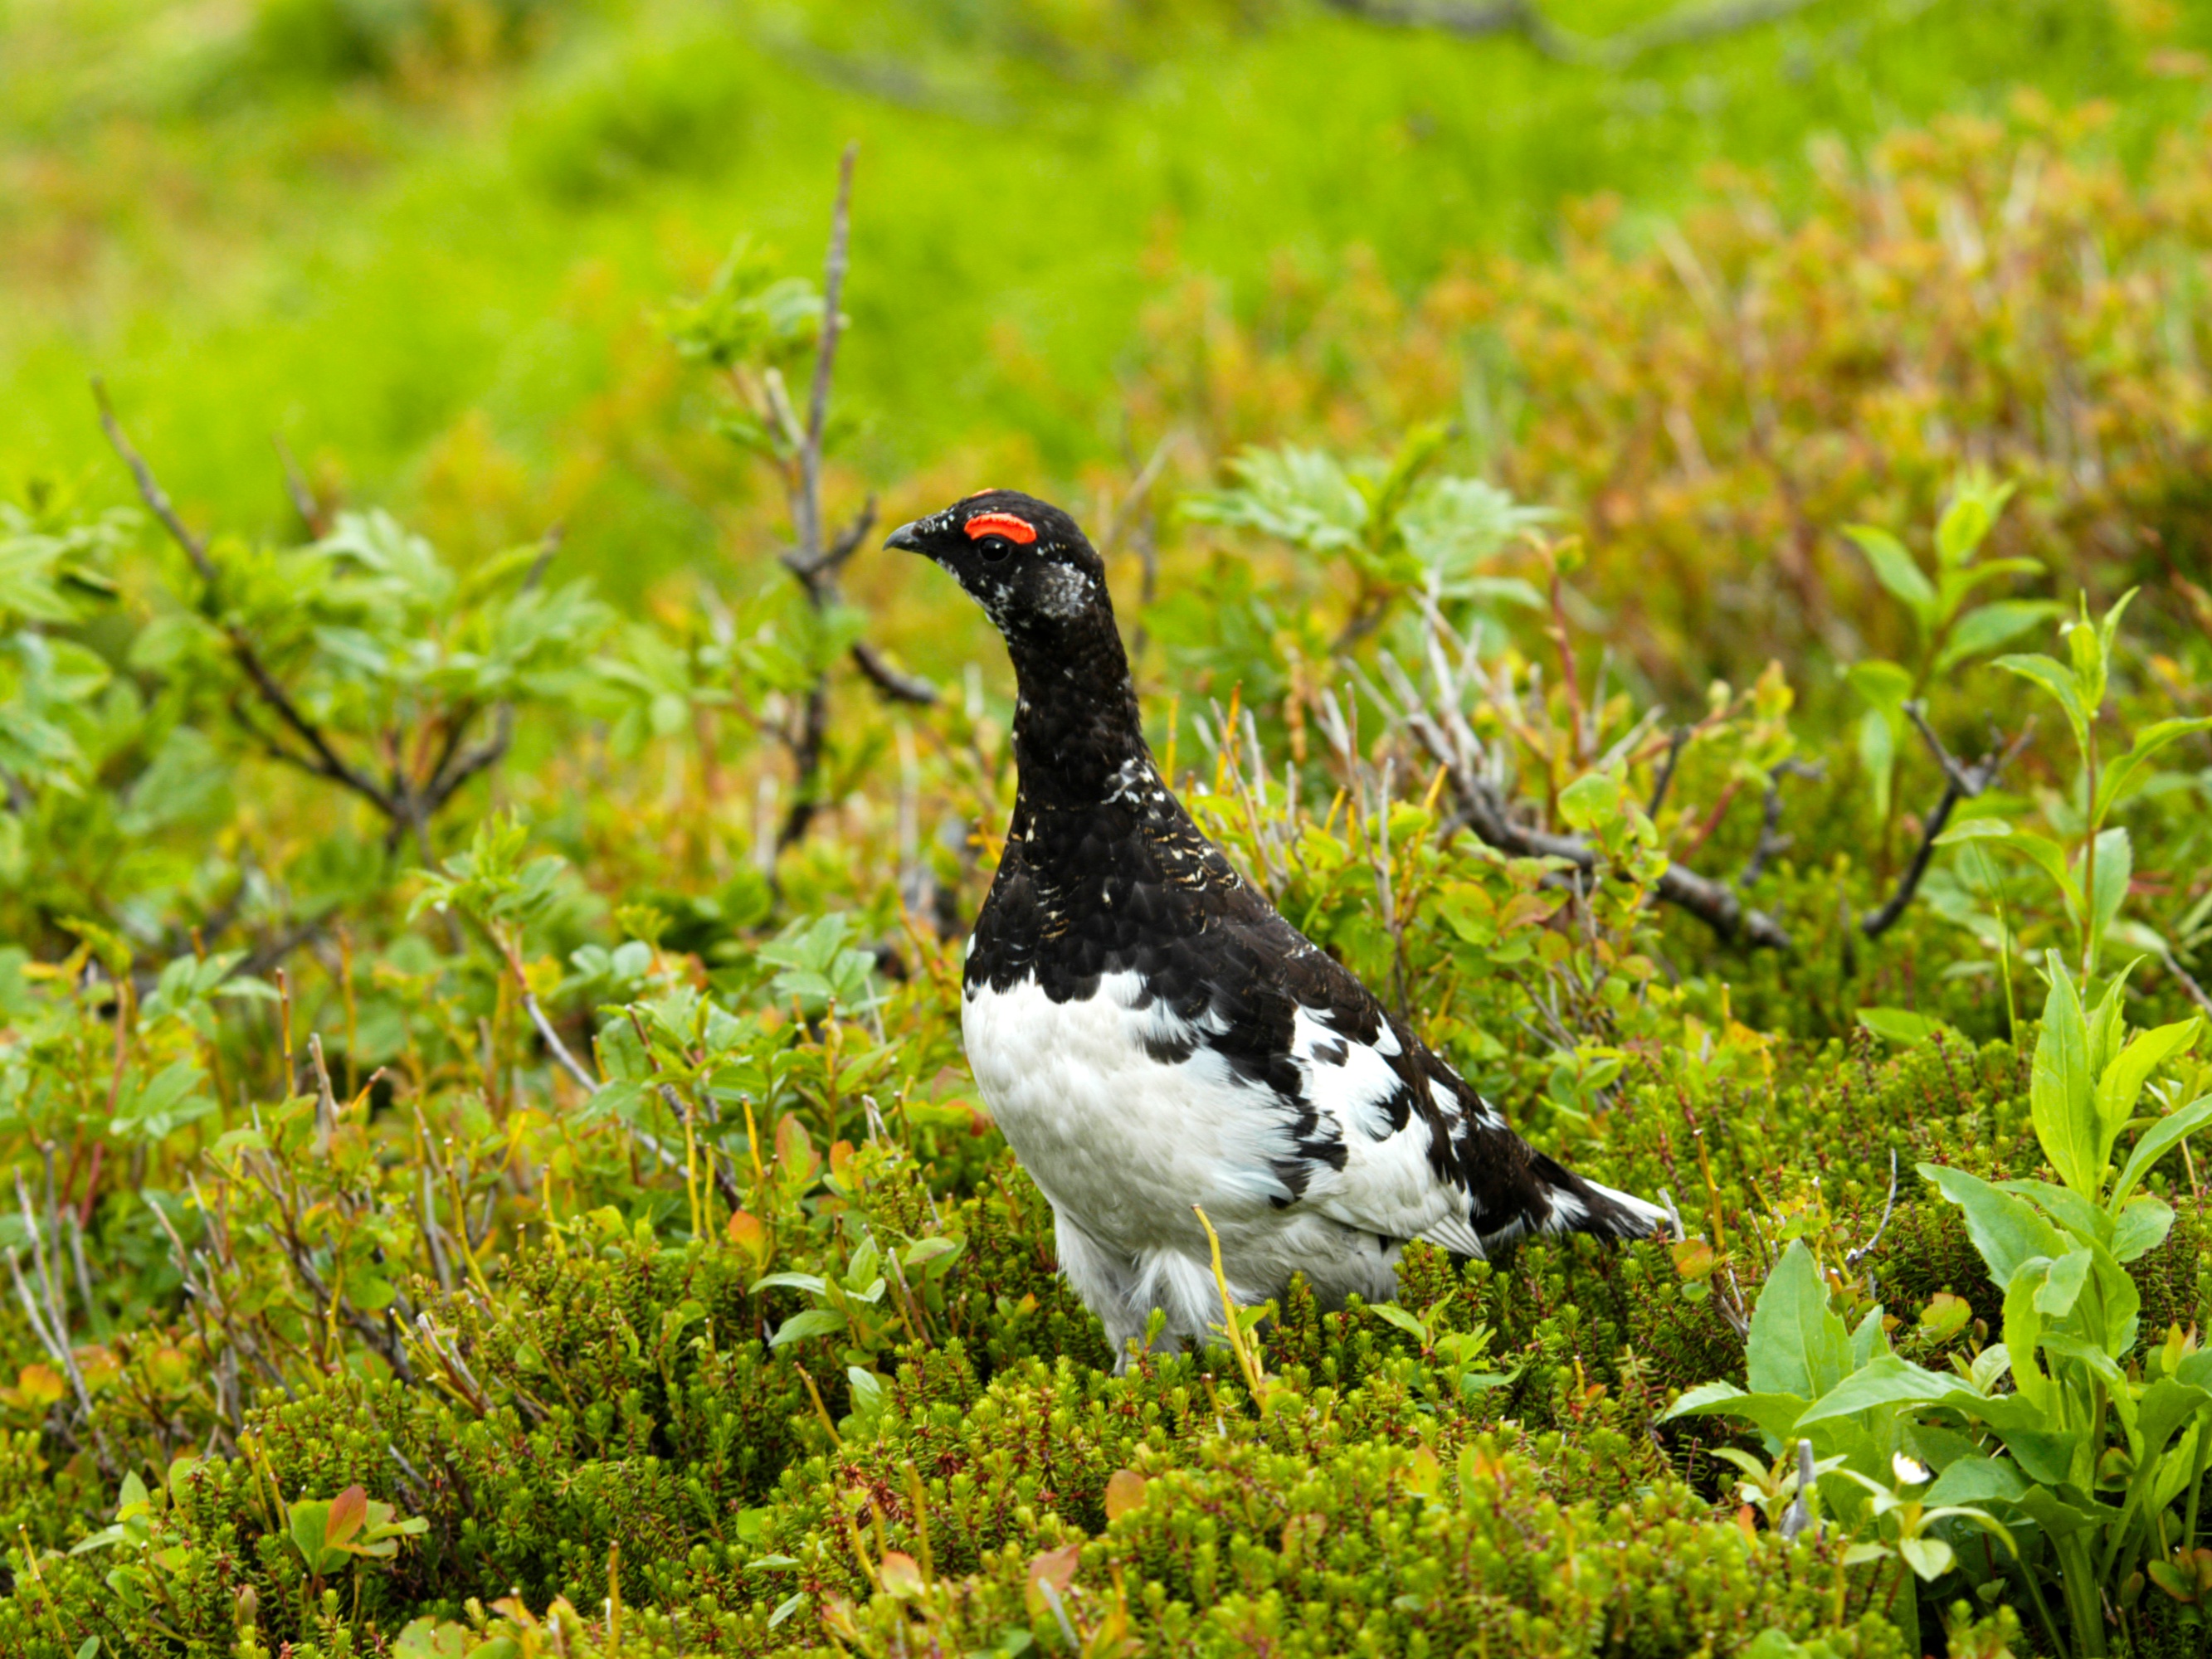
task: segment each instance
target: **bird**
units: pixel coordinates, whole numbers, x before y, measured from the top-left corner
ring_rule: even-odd
[[[1203,833],[1162,775],[1149,748],[1101,556],[1069,514],[1024,493],[990,489],[892,531],[885,546],[925,556],[955,578],[1002,635],[1018,680],[1012,741],[1019,781],[1001,859],[965,950],[962,988],[963,1042],[984,1104],[1053,1210],[1059,1271],[1103,1327],[1121,1370],[1147,1344],[1170,1352],[1214,1340],[1225,1319],[1210,1227],[1230,1297],[1248,1307],[1282,1297],[1299,1273],[1323,1307],[1392,1298],[1400,1252],[1414,1238],[1480,1258],[1524,1235],[1583,1231],[1615,1243],[1649,1237],[1668,1218],[1651,1203],[1580,1176],[1522,1139],[1505,1118],[1341,963],[1300,933]]]

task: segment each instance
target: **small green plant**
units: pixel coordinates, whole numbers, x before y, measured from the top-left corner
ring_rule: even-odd
[[[1482,563],[1516,538],[1557,516],[1548,509],[1521,504],[1505,491],[1480,478],[1432,475],[1449,435],[1448,428],[1433,424],[1413,431],[1389,458],[1344,462],[1322,451],[1291,446],[1249,449],[1228,464],[1233,487],[1187,496],[1181,509],[1188,519],[1256,530],[1322,561],[1346,565],[1356,584],[1349,612],[1334,645],[1345,650],[1376,629],[1398,599],[1416,592],[1433,598],[1540,606],[1541,599],[1524,580],[1482,573]]]
[[[1969,818],[1944,831],[1937,845],[1970,843],[1978,850],[1998,849],[2015,854],[2048,880],[2075,932],[2075,959],[2085,982],[2099,973],[2113,927],[2126,900],[2135,859],[2126,828],[2106,824],[2115,809],[2152,780],[2151,762],[2168,746],[2194,732],[2212,729],[2212,718],[2176,716],[2139,727],[2125,753],[2106,758],[2097,727],[2107,691],[2118,623],[2134,593],[2116,601],[2100,623],[2091,623],[2084,597],[2076,619],[2067,625],[2068,662],[2039,653],[2005,655],[1994,665],[2040,686],[2062,711],[2074,740],[2080,765],[2069,800],[2050,814],[2065,841],[1990,817]]]
[[[2046,1634],[2057,1651],[2098,1656],[2108,1652],[2110,1618],[2125,1619],[2149,1579],[2178,1602],[2194,1597],[2200,1505],[2212,1454],[2212,1353],[2176,1328],[2136,1366],[2141,1297],[2126,1268],[2166,1241],[2176,1213],[2161,1198],[2138,1190],[2157,1162],[2212,1119],[2212,1096],[2150,1122],[2115,1178],[2108,1162],[2153,1074],[2191,1047],[2201,1028],[2194,1018],[2129,1036],[2123,1014],[2124,974],[2087,1012],[2055,951],[2030,1089],[2035,1135],[2061,1183],[2023,1178],[1991,1182],[1956,1168],[1922,1163],[1919,1175],[1962,1212],[1970,1237],[2003,1302],[2002,1340],[1943,1376],[1896,1356],[1881,1331],[1879,1308],[1848,1334],[1808,1251],[1794,1243],[1763,1290],[1751,1324],[1749,1391],[1723,1381],[1690,1390],[1673,1407],[1675,1414],[1718,1413],[1756,1423],[1775,1451],[1801,1437],[1832,1460],[1837,1474],[1876,1494],[1882,1472],[1866,1468],[1874,1457],[1905,1455],[1939,1471],[1924,1494],[1880,1502],[1861,1517],[1923,1530],[1939,1511],[2003,1528]],[[1895,1542],[1917,1574],[1932,1580],[1955,1568],[1987,1598],[2000,1593],[1997,1559],[1948,1547],[1905,1548],[1903,1531]]]
[[[1845,532],[1866,557],[1881,586],[1904,606],[1911,622],[1916,653],[1910,665],[1881,659],[1865,659],[1851,665],[1847,680],[1869,706],[1859,725],[1859,750],[1887,835],[1894,813],[1896,775],[1908,732],[1906,706],[1926,696],[1932,684],[1977,657],[1992,652],[2060,610],[2053,601],[2005,599],[1970,605],[1977,590],[1991,580],[2041,571],[2039,562],[2025,558],[1979,559],[1976,556],[2014,488],[1972,469],[1958,478],[1934,532],[1935,580],[1897,538],[1873,526],[1852,525]]]

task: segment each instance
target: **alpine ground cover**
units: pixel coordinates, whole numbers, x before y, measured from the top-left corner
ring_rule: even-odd
[[[828,318],[866,333],[800,262],[748,252],[659,308],[653,343],[696,419],[692,465],[748,482],[756,532],[788,556],[669,578],[635,610],[585,579],[557,533],[439,541],[318,471],[292,476],[280,532],[171,501],[164,449],[118,386],[101,483],[32,481],[0,508],[0,1131],[10,1164],[0,1388],[0,1650],[33,1654],[913,1652],[2197,1653],[2212,1593],[2203,1121],[2212,665],[2198,508],[2206,430],[2204,129],[2174,124],[2152,173],[2131,175],[2099,112],[2033,103],[1839,155],[1802,205],[1728,179],[1644,252],[1586,215],[1557,259],[1496,254],[1409,293],[1352,265],[1250,310],[1167,281],[1131,368],[1132,454],[1063,491],[1109,550],[1160,761],[1250,878],[1576,1168],[1674,1205],[1682,1236],[1614,1252],[1540,1243],[1487,1264],[1413,1247],[1394,1305],[1224,1311],[1220,1346],[1111,1371],[1115,1355],[1053,1273],[1051,1217],[975,1101],[958,1046],[959,956],[1012,802],[1006,679],[980,622],[876,556],[871,526],[973,483],[959,454],[892,477],[854,448]]]

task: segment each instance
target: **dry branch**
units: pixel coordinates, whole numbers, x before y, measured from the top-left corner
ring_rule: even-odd
[[[1904,704],[1905,711],[1929,748],[1945,779],[1944,792],[1923,823],[1921,838],[1910,863],[1887,902],[1860,918],[1859,929],[1869,939],[1879,938],[1901,916],[1912,900],[1934,854],[1935,847],[1958,802],[1978,796],[1989,787],[2028,743],[2035,726],[2032,718],[2008,744],[2002,741],[1975,766],[1965,767],[1949,753],[1926,720],[1923,705],[1917,701]]]

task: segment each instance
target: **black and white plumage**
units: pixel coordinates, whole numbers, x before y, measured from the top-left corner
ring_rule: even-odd
[[[1522,1141],[1490,1104],[1236,872],[1166,786],[1149,753],[1100,558],[1068,514],[1016,491],[990,490],[893,532],[887,545],[926,555],[956,577],[1004,635],[1019,682],[1013,738],[1020,784],[1002,860],[968,948],[963,1036],[981,1092],[1018,1158],[1054,1207],[1060,1267],[1121,1353],[1162,1309],[1168,1340],[1201,1340],[1223,1316],[1197,1204],[1217,1228],[1232,1293],[1251,1304],[1278,1295],[1301,1272],[1324,1303],[1392,1296],[1400,1249],[1417,1237],[1472,1256],[1528,1232],[1585,1231],[1615,1240],[1648,1236],[1665,1218],[1656,1206],[1579,1177]]]

